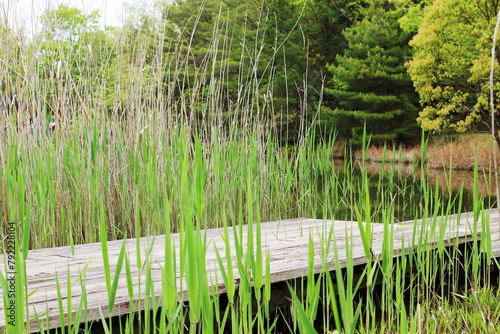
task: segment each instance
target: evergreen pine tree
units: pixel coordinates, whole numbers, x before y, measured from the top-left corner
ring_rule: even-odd
[[[345,31],[345,35],[348,45],[343,56],[337,56],[337,65],[328,67],[333,75],[332,84],[326,91],[334,97],[335,103],[334,108],[324,108],[322,118],[334,124],[339,136],[349,139],[353,144],[359,144],[362,136],[365,123],[367,131],[372,137],[372,142],[382,142],[388,140],[406,141],[410,135],[419,132],[416,121],[418,98],[409,75],[406,73],[405,63],[410,57],[411,50],[408,44],[412,34],[402,31],[399,26],[398,21],[403,12],[386,4],[373,4],[368,8],[363,20]]]

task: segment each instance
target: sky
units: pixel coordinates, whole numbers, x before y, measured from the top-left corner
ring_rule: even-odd
[[[124,14],[124,0],[0,0],[0,17],[5,21],[6,12],[11,25],[14,20],[18,25],[22,25],[29,30],[36,30],[37,20],[39,16],[45,9],[50,8],[55,9],[60,3],[72,7],[76,7],[82,10],[83,13],[89,13],[94,10],[98,10],[101,15],[101,26],[121,26],[122,18]],[[128,1],[134,4],[134,0]]]

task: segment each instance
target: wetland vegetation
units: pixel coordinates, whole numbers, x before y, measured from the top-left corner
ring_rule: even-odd
[[[164,298],[149,305],[151,312],[132,313],[116,324],[103,313],[101,325],[86,321],[55,330],[61,333],[91,333],[98,325],[103,332],[135,333],[138,325],[143,332],[170,333],[252,333],[294,332],[309,333],[427,333],[441,331],[493,334],[500,325],[497,260],[491,258],[491,236],[484,232],[467,248],[439,246],[436,250],[417,240],[411,253],[382,259],[358,269],[348,260],[347,269],[307,277],[290,283],[289,309],[269,310],[270,283],[265,272],[268,255],[262,248],[240,249],[236,255],[244,268],[249,268],[237,291],[232,283],[232,268],[222,261],[227,295],[209,295],[207,280],[203,278],[205,244],[200,230],[218,227],[230,228],[267,221],[303,217],[385,224],[389,232],[394,223],[417,219],[432,223],[436,217],[473,211],[476,219],[488,220],[488,209],[495,206],[490,146],[480,151],[478,144],[465,150],[439,145],[426,133],[421,135],[416,121],[418,98],[403,64],[412,56],[407,43],[416,32],[408,27],[438,10],[429,1],[411,2],[345,1],[342,8],[329,8],[332,17],[317,15],[326,11],[323,1],[297,6],[290,1],[248,2],[183,1],[163,7],[160,15],[148,12],[147,7],[135,8],[122,28],[99,28],[96,14],[88,15],[63,6],[45,12],[43,32],[31,36],[3,25],[1,29],[0,67],[2,96],[0,142],[0,218],[2,235],[8,236],[9,221],[16,225],[15,264],[19,271],[16,289],[17,323],[6,327],[6,333],[19,333],[26,307],[24,260],[30,249],[106,241],[179,232],[186,236],[182,249],[184,260],[181,271],[191,292],[188,306],[169,283],[176,274],[171,264],[165,264]],[[380,86],[372,76],[362,82],[363,107],[360,118],[354,112],[353,78],[363,73],[364,59],[374,62],[390,58],[390,64],[368,65],[396,71],[377,79],[396,79],[405,90],[386,96],[372,90]],[[381,29],[380,43],[392,42],[381,49],[358,29]],[[111,309],[117,282],[110,280],[118,269],[106,267],[108,294]],[[433,127],[429,97],[425,115],[420,115],[420,124]],[[356,45],[368,46],[384,57],[363,57]],[[3,292],[8,290],[5,255],[0,277]],[[459,174],[455,167],[471,170],[467,181],[456,183]],[[326,25],[332,28],[314,42],[306,42]],[[84,305],[76,305],[74,319],[85,319]],[[119,254],[124,271],[129,264],[125,251]],[[417,75],[422,58],[411,66],[412,75]],[[3,293],[3,313],[12,300]],[[7,253],[7,237],[2,238],[0,249]],[[385,254],[392,254],[392,243],[384,243]],[[372,17],[384,19],[388,23],[378,27]],[[480,63],[475,63],[474,79],[480,75]],[[391,37],[406,26],[400,40]],[[461,91],[453,101],[458,104],[466,92]],[[143,259],[142,270],[148,271],[148,258]],[[371,240],[368,234],[362,242],[369,248]],[[404,131],[394,131],[393,124],[401,124]],[[486,129],[469,118],[470,126]],[[152,282],[145,281],[144,290],[150,291]],[[448,8],[449,1],[434,1]],[[486,43],[481,32],[477,44]],[[420,146],[412,151],[407,149],[410,144]],[[251,250],[255,257],[241,255]],[[321,75],[324,66],[331,74]],[[54,116],[55,128],[48,127]]]

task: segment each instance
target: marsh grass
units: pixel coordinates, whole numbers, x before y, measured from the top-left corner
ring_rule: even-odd
[[[205,333],[229,331],[235,333],[297,331],[312,333],[316,331],[379,332],[417,333],[423,329],[422,312],[432,314],[442,305],[448,313],[460,313],[452,305],[435,301],[448,290],[467,302],[476,296],[467,293],[478,288],[481,258],[491,252],[491,242],[475,234],[473,246],[464,255],[466,289],[459,290],[453,259],[459,257],[458,245],[431,250],[430,239],[443,237],[444,223],[436,217],[474,210],[475,231],[484,205],[478,190],[479,173],[476,166],[472,206],[464,205],[464,191],[428,183],[427,166],[417,164],[412,173],[403,173],[401,165],[392,160],[395,150],[381,149],[383,169],[377,174],[368,172],[369,139],[366,135],[360,161],[344,145],[344,160],[340,169],[331,156],[340,149],[333,138],[316,138],[305,126],[295,148],[282,148],[275,121],[281,113],[259,88],[263,81],[272,81],[279,75],[286,79],[286,71],[261,57],[263,41],[260,33],[244,37],[248,47],[241,55],[236,98],[224,102],[221,83],[232,68],[217,51],[220,44],[229,49],[230,26],[215,29],[207,56],[198,64],[190,55],[191,45],[184,40],[173,41],[168,56],[163,54],[165,39],[161,28],[146,39],[126,40],[126,36],[117,37],[113,48],[101,50],[103,58],[89,52],[76,74],[69,69],[72,61],[82,61],[74,49],[55,55],[64,70],[57,75],[43,76],[58,69],[36,61],[42,45],[35,37],[30,50],[1,47],[0,75],[8,79],[11,102],[3,106],[0,121],[8,126],[0,134],[0,196],[2,232],[6,233],[6,221],[17,225],[16,266],[19,270],[16,301],[19,308],[16,327],[8,327],[8,333],[15,333],[22,328],[23,311],[27,313],[25,262],[29,249],[101,242],[110,309],[101,312],[103,332],[133,333],[139,330],[161,333]],[[283,310],[271,311],[270,255],[261,237],[260,221],[305,217],[356,221],[362,233],[365,256],[372,261],[362,269],[353,267],[351,235],[346,234],[347,267],[341,270],[338,256],[334,273],[326,272],[332,259],[322,258],[323,273],[313,273],[314,247],[309,245],[310,268],[305,279],[290,285],[291,317]],[[235,245],[226,244],[226,254],[217,254],[223,281],[226,291],[227,306],[216,291],[210,291],[204,260],[207,244],[202,230],[223,226],[225,236],[234,235]],[[122,247],[117,268],[109,267],[106,241],[135,237],[137,245],[136,264],[145,277],[138,294],[146,296],[143,304],[134,302],[130,256]],[[162,281],[163,299],[152,298],[151,253],[141,254],[140,236],[166,235]],[[116,324],[105,314],[113,309],[119,272],[125,271],[132,313]],[[394,222],[422,219],[422,229],[415,229],[413,240],[403,240],[409,252],[393,259]],[[59,333],[91,332],[93,325],[86,320],[80,328],[69,323],[86,317],[84,297],[78,305],[69,305],[77,313]],[[372,223],[384,224],[385,236],[381,258],[372,259]],[[324,250],[337,249],[333,231],[325,231]],[[117,63],[122,67],[112,85],[103,73]],[[297,91],[307,109],[307,76]],[[420,151],[411,156],[423,162],[428,154],[424,137]],[[25,45],[22,35],[8,34],[11,45]],[[47,122],[53,114],[58,121],[55,132],[47,130]],[[178,255],[170,234],[180,232]],[[154,53],[147,58],[145,41],[152,41]],[[187,286],[189,304],[176,291]],[[105,100],[104,91],[115,90],[114,101]],[[242,225],[249,224],[248,240],[243,241]],[[85,271],[81,272],[78,281],[85,293]],[[460,316],[474,320],[478,313],[468,311]],[[439,235],[424,234],[425,226],[438,231]],[[6,291],[6,277],[0,271],[0,283]],[[284,328],[278,329],[278,319],[284,319]],[[182,279],[178,282],[176,269],[179,265]],[[239,275],[239,288],[235,288],[235,273]],[[486,285],[484,299],[493,291]],[[37,320],[41,325],[46,321],[42,313]],[[446,284],[439,280],[450,271]],[[398,161],[407,160],[398,152]],[[217,18],[223,23],[227,13]],[[4,308],[10,300],[4,295]],[[5,254],[5,239],[0,246]],[[101,60],[115,58],[114,63]]]

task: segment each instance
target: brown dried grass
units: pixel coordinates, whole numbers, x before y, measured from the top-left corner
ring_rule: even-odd
[[[493,149],[496,149],[498,154],[498,147],[492,140],[490,135],[486,134],[466,134],[452,139],[435,141],[429,144],[426,157],[426,161],[431,168],[450,168],[464,170],[473,170],[476,159],[480,170],[491,170],[493,165]]]
[[[367,149],[366,156],[367,161],[380,162],[384,161],[389,162],[416,163],[420,157],[420,146],[416,146],[408,148],[386,148],[384,153],[384,146],[372,146]],[[355,159],[360,160],[362,159],[362,151],[357,151],[354,153]]]
[[[431,137],[426,154],[426,162],[430,168],[439,169],[447,169],[451,168],[457,170],[473,170],[475,161],[478,161],[479,170],[486,171],[491,170],[493,165],[493,148],[497,149],[497,156],[500,156],[499,149],[488,134],[466,134],[453,137]],[[384,147],[380,146],[370,146],[365,154],[368,161],[379,162],[383,161],[392,162],[415,163],[419,161],[421,153],[421,147],[417,146],[404,148],[386,148],[384,157]],[[355,151],[355,159],[362,160],[362,151]],[[498,162],[500,165],[500,158]]]

